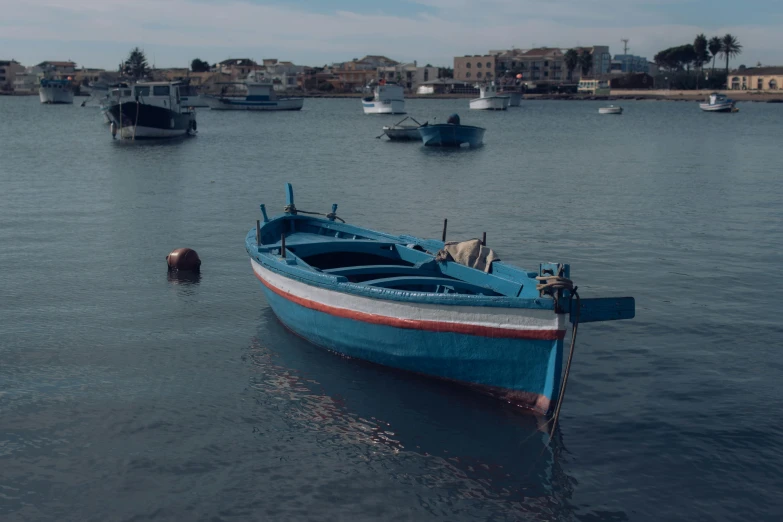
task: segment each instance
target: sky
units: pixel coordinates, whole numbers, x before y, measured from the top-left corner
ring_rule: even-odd
[[[732,33],[743,46],[743,53],[731,65],[783,65],[783,3],[779,0],[748,0],[740,3],[728,0],[398,0],[387,1],[359,0],[0,0],[0,59],[14,59],[28,66],[47,60],[73,60],[80,66],[114,69],[136,45],[144,50],[150,63],[160,67],[186,67],[194,57],[213,63],[229,58],[275,58],[313,67],[378,53],[403,62],[451,66],[454,56],[485,53],[491,49],[609,45],[612,55],[622,53],[621,38],[629,38],[629,53],[652,58],[660,49],[692,42],[697,34],[704,32],[708,37]]]

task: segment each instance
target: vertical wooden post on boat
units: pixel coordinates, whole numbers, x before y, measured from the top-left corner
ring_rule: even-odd
[[[260,205],[260,209],[261,211],[263,216],[264,222],[265,223],[269,222],[264,203]]]
[[[281,233],[281,245],[280,254],[283,259],[287,258],[286,257],[286,256],[285,233]]]
[[[447,219],[444,219],[443,229],[442,234],[442,240],[445,244],[446,239],[447,227]]]
[[[286,213],[291,214],[295,214],[294,196],[293,191],[292,185],[288,182],[286,185]]]
[[[257,220],[256,233],[256,238],[257,246],[260,246],[260,241],[261,237],[260,230],[260,220]]]
[[[482,246],[486,246],[486,232],[483,232],[482,237]]]
[[[337,204],[333,204],[331,214],[328,215],[330,216],[327,216],[330,221],[335,221],[336,215],[336,211],[338,207],[338,205]]]

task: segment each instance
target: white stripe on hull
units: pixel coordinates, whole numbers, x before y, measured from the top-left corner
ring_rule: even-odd
[[[272,286],[297,297],[332,307],[391,318],[463,324],[519,331],[532,330],[566,330],[565,314],[555,314],[552,310],[516,308],[506,308],[458,305],[450,306],[422,303],[414,303],[377,299],[340,292],[310,285],[278,274],[265,268],[256,261],[251,259],[252,266],[256,274]]]

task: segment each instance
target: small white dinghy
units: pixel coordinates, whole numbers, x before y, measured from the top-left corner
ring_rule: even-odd
[[[377,137],[379,138],[385,134],[391,141],[418,141],[422,139],[419,131],[420,123],[413,118],[407,117],[395,124],[390,126],[382,126],[383,134]],[[416,124],[402,124],[408,119],[412,120]]]
[[[623,113],[623,108],[618,106],[611,105],[607,107],[603,107],[599,108],[599,114],[612,114],[619,115]]]

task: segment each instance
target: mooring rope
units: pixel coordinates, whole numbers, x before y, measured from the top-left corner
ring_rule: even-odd
[[[581,308],[580,303],[580,298],[576,287],[572,288],[571,295],[572,302],[575,297],[576,303],[576,314],[572,330],[571,344],[564,375],[560,390],[557,404],[552,423],[551,435],[553,435],[557,427],[559,416],[565,393],[575,347]],[[570,311],[573,313],[573,303]]]
[[[331,212],[327,214],[322,213],[318,212],[305,211],[297,209],[294,204],[284,206],[284,212],[292,214],[296,214],[300,213],[302,214],[317,215],[323,216],[331,220],[338,220],[343,223],[346,221],[336,215],[336,213]]]
[[[563,275],[564,270],[561,265],[557,275],[552,274],[550,275],[536,276],[536,280],[540,282],[536,287],[541,295],[551,295],[555,302],[555,312],[557,313],[559,306],[558,297],[558,293],[563,290],[569,291],[571,303],[568,311],[574,314],[573,301],[575,297],[576,303],[575,319],[572,329],[572,335],[568,359],[559,391],[557,405],[552,419],[551,420],[552,424],[550,432],[550,436],[554,435],[558,422],[560,412],[566,389],[575,347],[581,307],[579,295],[573,281]]]

